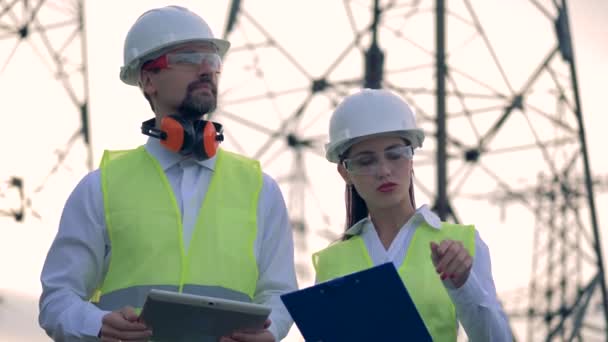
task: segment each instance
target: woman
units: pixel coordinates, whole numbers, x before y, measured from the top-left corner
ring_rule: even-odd
[[[471,341],[512,341],[506,317],[497,299],[491,272],[489,251],[474,227],[443,222],[425,205],[415,208],[413,181],[413,152],[423,144],[424,133],[416,127],[413,111],[401,98],[386,90],[365,89],[344,99],[334,112],[330,121],[330,140],[326,147],[326,159],[338,165],[338,171],[347,185],[347,230],[342,240],[313,255],[317,283],[325,281],[390,261],[394,263],[434,341],[456,341],[459,320]]]

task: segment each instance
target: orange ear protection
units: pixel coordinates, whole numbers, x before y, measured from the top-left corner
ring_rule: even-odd
[[[204,120],[198,120],[193,122],[176,115],[170,115],[162,117],[159,130],[155,126],[156,122],[154,118],[143,122],[141,128],[142,133],[149,136],[160,139],[163,146],[169,150],[184,155],[192,155],[199,160],[203,160],[211,158],[216,154],[219,144],[224,138],[222,132],[222,125],[218,123]]]

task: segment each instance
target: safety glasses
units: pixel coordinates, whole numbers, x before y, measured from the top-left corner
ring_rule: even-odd
[[[383,158],[376,153],[366,152],[351,158],[344,159],[342,163],[348,172],[355,175],[373,175],[377,174],[379,169],[382,164],[382,159],[384,159],[389,167],[395,169],[404,166],[407,161],[413,159],[414,151],[412,147],[407,145],[399,145],[401,146],[392,147],[384,151]]]
[[[168,53],[144,64],[142,68],[144,70],[157,70],[171,68],[187,68],[198,69],[201,65],[205,64],[214,72],[220,72],[222,65],[221,57],[216,52],[187,52],[174,52]]]

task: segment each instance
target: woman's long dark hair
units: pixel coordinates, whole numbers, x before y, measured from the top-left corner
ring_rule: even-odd
[[[366,204],[362,197],[360,196],[355,188],[352,184],[347,184],[345,191],[346,215],[346,231],[355,224],[355,223],[368,216],[369,212]],[[343,239],[346,240],[347,236],[345,235]]]

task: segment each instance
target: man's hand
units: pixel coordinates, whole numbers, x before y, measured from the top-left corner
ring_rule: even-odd
[[[235,332],[229,336],[225,336],[220,339],[220,342],[274,342],[276,341],[274,337],[271,332],[266,329],[270,326],[271,322],[268,318],[264,325],[263,329],[250,331]]]
[[[152,335],[152,331],[143,323],[139,321],[139,318],[132,307],[127,306],[117,311],[112,312],[105,315],[102,320],[102,326],[100,333],[101,341],[108,342],[137,341],[148,341]]]
[[[460,288],[467,281],[472,265],[472,258],[467,250],[460,241],[444,240],[438,244],[432,241],[430,247],[432,260],[437,272],[441,275],[442,280],[449,278],[456,288]]]

